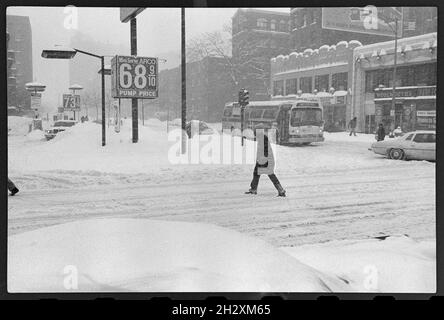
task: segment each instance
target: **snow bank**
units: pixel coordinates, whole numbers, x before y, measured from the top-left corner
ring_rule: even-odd
[[[46,140],[44,133],[42,130],[37,130],[39,129],[35,130],[34,130],[27,134],[26,137],[27,137],[29,141],[37,141]]]
[[[299,262],[289,255],[260,240],[250,238],[234,231],[211,225],[196,223],[172,222],[138,219],[91,219],[48,227],[8,237],[8,292],[57,292],[78,291],[82,292],[125,291],[222,291],[285,292],[289,291],[308,292],[345,291],[351,288],[342,281],[325,275]]]
[[[22,136],[26,135],[29,131],[29,126],[32,122],[32,118],[15,116],[8,116],[8,134],[12,136]]]
[[[375,142],[376,142],[375,135],[376,134],[371,134],[357,133],[356,137],[355,135],[350,136],[348,132],[324,132],[324,137],[326,141],[333,141],[352,142],[369,143],[369,145]]]
[[[282,247],[283,251],[289,253],[300,261],[326,274],[343,279],[349,283],[356,291],[367,292],[414,293],[432,293],[436,291],[436,249],[434,241],[427,241],[417,242],[405,236],[387,237],[383,240],[340,241],[323,244],[307,245],[296,247]]]

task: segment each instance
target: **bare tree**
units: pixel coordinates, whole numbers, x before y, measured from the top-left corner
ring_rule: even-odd
[[[191,62],[199,61],[207,57],[219,57],[224,59],[226,65],[226,69],[233,83],[236,87],[242,86],[250,85],[252,80],[259,81],[270,95],[269,70],[269,59],[264,53],[264,49],[270,46],[271,39],[256,41],[251,41],[251,39],[236,40],[233,46],[230,25],[225,25],[222,31],[207,32],[189,40],[187,46],[187,60]]]

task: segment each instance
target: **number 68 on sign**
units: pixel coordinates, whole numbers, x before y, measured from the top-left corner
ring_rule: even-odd
[[[158,58],[127,56],[115,56],[111,61],[111,82],[112,96],[115,98],[128,98],[149,99],[158,98],[158,76]]]

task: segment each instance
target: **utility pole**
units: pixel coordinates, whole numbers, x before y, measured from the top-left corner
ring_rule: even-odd
[[[136,98],[132,98],[132,142],[137,144],[138,140],[138,99]],[[137,56],[137,21],[135,17],[130,20],[130,27],[131,55],[133,56]]]
[[[392,96],[391,111],[393,115],[393,121],[391,125],[392,132],[395,128],[396,114],[395,106],[396,99],[395,101],[396,87],[397,67],[397,48],[398,28],[398,19],[399,18],[395,17],[395,28],[394,33],[395,37],[394,48],[394,58],[393,77]]]
[[[185,27],[185,8],[181,8],[181,63],[182,85],[182,104],[181,117],[182,139],[181,150],[182,154],[186,154],[186,142],[187,140],[185,128],[186,130],[186,54]]]
[[[106,142],[106,136],[105,117],[106,117],[105,112],[105,71],[104,73],[105,67],[104,60],[104,56],[101,56],[101,68],[102,72],[101,77],[101,88],[102,112],[102,146],[105,146]]]

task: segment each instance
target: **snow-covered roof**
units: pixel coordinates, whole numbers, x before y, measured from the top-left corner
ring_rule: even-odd
[[[437,47],[437,34],[438,33],[435,32],[426,34],[412,37],[402,38],[398,39],[398,48],[406,46],[411,46],[421,44],[424,46],[428,43],[432,43],[432,45],[436,43]],[[355,56],[359,56],[361,54],[371,54],[379,51],[384,48],[385,50],[393,48],[394,44],[394,39],[389,41],[381,42],[362,46],[354,49]]]
[[[334,96],[345,96],[347,95],[347,91],[343,90],[338,90],[334,92],[333,95]]]

